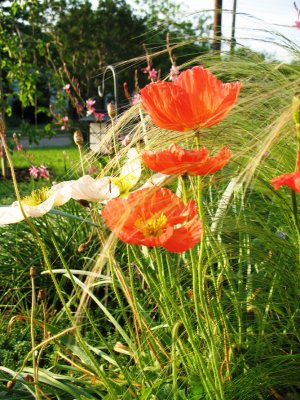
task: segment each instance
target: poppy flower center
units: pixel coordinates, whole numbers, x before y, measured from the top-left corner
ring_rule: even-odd
[[[112,183],[116,185],[118,188],[120,192],[120,197],[122,197],[122,195],[126,195],[129,191],[135,184],[136,182],[136,178],[134,174],[128,174],[125,176],[123,176],[112,178]]]
[[[22,199],[22,203],[25,205],[30,206],[38,206],[49,198],[49,189],[44,187],[43,188],[35,190],[30,194],[32,195],[27,196]]]
[[[146,237],[158,237],[162,235],[164,233],[167,222],[168,221],[166,216],[162,213],[158,214],[156,214],[152,215],[149,219],[145,220],[145,219],[141,217],[137,219],[135,223],[135,227]]]

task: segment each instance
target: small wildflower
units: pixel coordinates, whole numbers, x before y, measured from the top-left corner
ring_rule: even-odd
[[[122,141],[123,146],[125,147],[130,143],[130,139],[129,135],[126,135]]]
[[[63,118],[62,116],[62,121],[63,125],[61,126],[61,130],[65,130],[67,129],[68,119],[69,121],[68,116],[64,116]]]
[[[180,72],[177,66],[176,65],[172,65],[171,69],[170,70],[169,80],[171,81],[175,81],[179,76]]]
[[[95,166],[93,165],[89,167],[88,170],[88,175],[92,175],[98,173],[98,168]]]
[[[153,67],[149,73],[149,79],[153,81],[157,81],[158,77],[158,74],[157,69],[156,71]]]
[[[95,100],[91,99],[89,99],[87,100],[86,101],[87,115],[90,115],[95,113],[95,107],[94,109]]]
[[[32,178],[34,179],[38,179],[39,175],[39,168],[33,165],[29,168],[29,173]]]
[[[49,180],[50,176],[49,171],[46,169],[48,168],[43,165],[42,164],[39,168],[38,166],[39,173],[39,177],[46,180]]]
[[[137,104],[140,102],[140,95],[138,93],[134,93],[132,97],[132,105],[136,105]]]
[[[69,94],[70,92],[70,84],[66,84],[63,88],[63,90],[67,91],[65,92]]]
[[[16,133],[14,131],[13,136],[13,140],[15,144],[16,149],[17,151],[21,151],[25,148],[23,146],[19,141],[19,139]]]
[[[93,115],[94,115],[96,120],[98,121],[102,121],[104,118],[105,114],[100,112],[101,113],[94,112]]]
[[[16,150],[19,151],[23,151],[24,150],[24,146],[20,143],[19,142],[16,146]]]

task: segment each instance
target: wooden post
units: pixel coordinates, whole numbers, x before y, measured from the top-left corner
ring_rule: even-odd
[[[2,61],[1,50],[0,53],[0,113],[2,121],[3,131],[1,134],[5,135],[5,119],[4,121],[5,115],[5,106],[4,101],[3,84],[2,65]],[[1,174],[5,179],[8,175],[8,169],[6,155],[4,149],[1,158]],[[3,137],[3,140],[5,140],[5,137]]]
[[[222,27],[222,6],[223,0],[215,0],[214,3],[214,13],[213,34],[214,34],[212,48],[215,52],[220,53],[221,49],[221,45]]]
[[[236,18],[237,2],[237,0],[233,0],[233,4],[232,19],[231,39],[230,42],[230,52],[232,56],[234,53],[236,41],[235,38]]]

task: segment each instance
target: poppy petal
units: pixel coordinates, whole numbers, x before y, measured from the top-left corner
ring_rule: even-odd
[[[285,185],[289,187],[293,190],[298,193],[300,193],[300,171],[296,171],[298,172],[283,174],[279,176],[272,179],[271,183],[276,191],[277,190],[282,186]]]
[[[159,81],[152,83],[141,89],[140,93],[144,110],[148,113],[155,124],[160,127],[166,129],[178,131],[184,131],[189,129],[189,122],[193,117],[192,111],[190,107],[190,103],[184,91],[179,87],[175,87],[172,83]]]
[[[199,164],[191,168],[189,171],[190,174],[199,176],[200,175],[205,175],[212,174],[223,168],[229,161],[231,156],[229,148],[225,147],[221,149],[217,155],[213,157],[208,157],[205,162]]]
[[[216,78],[211,72],[201,66],[197,66],[182,72],[178,78],[172,82],[156,82],[148,85],[140,91],[142,104],[144,109],[150,116],[154,123],[158,126],[165,129],[180,131],[185,131],[200,128],[213,126],[224,118],[230,111],[236,102],[241,86],[240,82],[232,83],[224,83]]]
[[[199,223],[195,201],[192,200],[186,205],[173,193],[169,189],[163,188],[161,189],[143,189],[132,193],[126,198],[118,198],[110,200],[102,212],[102,215],[108,226],[123,242],[130,244],[136,244],[148,246],[168,246],[176,252],[184,251],[184,249],[192,247],[201,237],[201,231],[199,235]],[[175,245],[176,241],[185,241],[186,239],[190,242]],[[175,234],[174,241],[171,240]],[[181,225],[179,229],[177,225]]]
[[[187,250],[195,246],[201,239],[203,232],[202,222],[195,218],[186,223],[184,226],[174,230],[174,232],[172,236],[162,244],[165,249],[171,252],[179,253]]]

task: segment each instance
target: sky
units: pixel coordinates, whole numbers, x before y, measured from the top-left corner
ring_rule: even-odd
[[[238,43],[249,46],[254,50],[266,52],[273,55],[280,60],[292,60],[291,52],[283,49],[281,45],[286,41],[295,43],[296,47],[300,51],[300,29],[293,26],[298,18],[297,12],[294,6],[294,0],[237,0],[236,37]],[[223,9],[228,11],[223,12],[223,36],[230,38],[231,29],[233,0],[223,0]],[[191,12],[205,9],[209,10],[213,9],[214,4],[214,0],[180,0]],[[296,0],[297,7],[300,9],[300,0]]]
[[[286,50],[281,46],[287,43],[294,43],[297,50],[300,51],[300,29],[293,26],[298,18],[297,12],[294,7],[294,0],[237,0],[236,35],[237,43],[250,47],[254,50],[267,53],[280,60],[288,62],[295,58],[292,54],[290,50]],[[176,0],[182,5],[187,19],[188,20],[192,14],[207,11],[208,14],[213,15],[214,0]],[[231,31],[233,0],[223,0],[223,15],[222,32],[224,37],[229,39]],[[300,0],[296,0],[297,7],[300,9]],[[91,0],[95,7],[98,2],[97,0]]]

